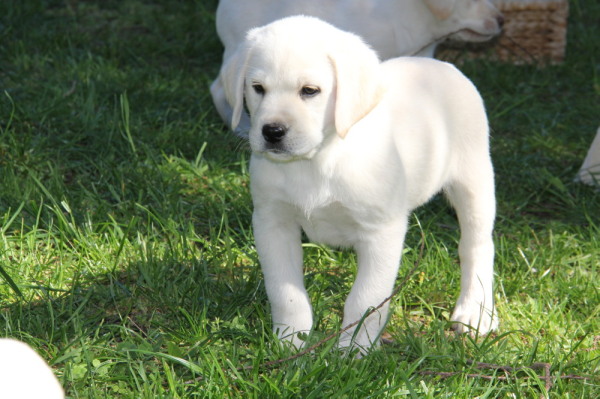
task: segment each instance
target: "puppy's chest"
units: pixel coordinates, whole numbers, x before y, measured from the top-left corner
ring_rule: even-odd
[[[377,218],[372,214],[374,209],[357,200],[356,195],[350,190],[346,190],[338,186],[334,189],[325,185],[321,186],[317,185],[307,186],[298,185],[291,190],[286,190],[287,201],[295,206],[296,214],[296,220],[302,227],[304,231],[311,241],[341,247],[352,246],[363,231],[372,220]]]
[[[320,169],[313,169],[302,163],[281,165],[275,168],[269,163],[259,164],[256,159],[251,167],[254,203],[256,207],[273,210],[272,216],[285,219],[292,218],[300,225],[311,241],[339,247],[353,246],[363,236],[395,216],[395,212],[389,208],[389,203],[395,200],[389,193],[390,189],[374,183],[375,179],[366,179],[347,169],[345,174],[325,173]],[[275,204],[287,204],[282,207]]]
[[[356,241],[363,227],[361,221],[356,218],[356,214],[337,201],[326,205],[315,208],[308,214],[299,209],[297,220],[311,241],[341,247],[352,246]]]

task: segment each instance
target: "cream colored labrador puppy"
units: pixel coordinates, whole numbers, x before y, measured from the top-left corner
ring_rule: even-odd
[[[399,56],[412,55],[432,57],[437,44],[447,38],[460,41],[478,42],[487,40],[500,33],[503,22],[502,14],[487,0],[276,0],[221,0],[216,15],[216,25],[219,36],[225,47],[223,61],[225,62],[244,38],[247,30],[288,16],[301,14],[315,16],[331,23],[341,29],[358,34],[377,51],[380,58],[385,59]],[[231,110],[225,99],[219,76],[211,86],[213,100],[219,113],[228,124],[231,119]],[[244,115],[238,130],[245,133],[248,129],[248,118]]]
[[[46,363],[33,349],[23,342],[11,339],[0,339],[0,398],[29,399],[60,399],[64,398],[64,392],[58,381],[50,368]]]
[[[232,127],[239,123],[245,100],[251,119],[249,137],[252,154],[250,163],[251,189],[254,204],[253,225],[257,249],[272,310],[273,325],[279,336],[299,346],[303,343],[297,333],[310,331],[313,323],[311,305],[303,281],[302,230],[312,240],[340,247],[353,247],[357,254],[358,274],[345,304],[343,325],[359,320],[370,308],[378,305],[391,294],[398,271],[409,213],[442,189],[456,209],[462,232],[459,249],[462,271],[460,295],[452,317],[458,331],[465,332],[472,328],[484,334],[496,327],[492,290],[494,248],[492,233],[495,211],[494,176],[488,149],[488,124],[482,99],[470,81],[451,65],[427,58],[399,58],[380,63],[375,53],[357,37],[315,18],[295,16],[249,31],[246,39],[223,67],[223,80],[226,96],[233,109]],[[353,330],[341,338],[341,347],[357,345],[363,350],[377,343],[388,314],[387,306],[365,320],[359,331]]]

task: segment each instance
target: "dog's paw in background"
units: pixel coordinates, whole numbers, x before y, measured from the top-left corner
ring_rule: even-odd
[[[575,179],[577,181],[590,185],[595,186],[600,190],[600,128],[598,128],[595,138],[592,143],[585,159]]]

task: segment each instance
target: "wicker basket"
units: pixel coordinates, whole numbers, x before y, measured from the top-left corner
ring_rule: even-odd
[[[493,0],[499,10],[504,14],[505,24],[501,35],[489,43],[476,45],[470,44],[444,43],[439,49],[436,57],[452,62],[459,63],[466,59],[485,58],[518,64],[558,64],[564,60],[566,47],[567,17],[569,8],[567,0]]]

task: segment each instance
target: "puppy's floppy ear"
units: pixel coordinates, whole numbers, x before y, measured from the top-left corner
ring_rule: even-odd
[[[244,106],[244,87],[247,65],[250,54],[251,46],[250,42],[247,40],[237,46],[236,50],[232,54],[225,62],[222,66],[220,72],[220,77],[224,90],[226,99],[233,109],[231,124],[231,128],[235,129],[238,125],[240,121]]]
[[[329,57],[334,69],[336,76],[335,128],[340,137],[345,137],[351,127],[371,111],[380,100],[382,90],[379,74],[380,62],[376,53],[357,36],[346,32],[341,32],[340,37],[335,40],[335,48],[330,51]]]
[[[440,20],[444,20],[450,17],[455,6],[456,0],[422,0],[435,17]]]

